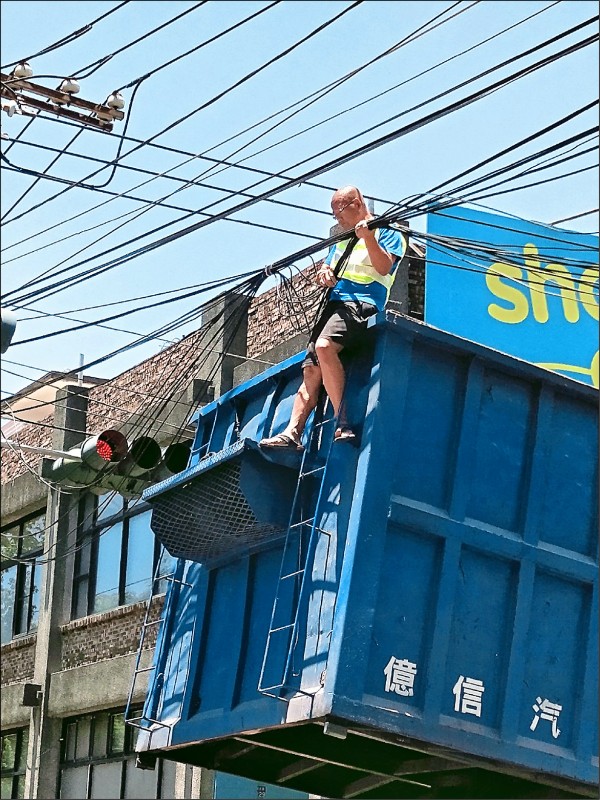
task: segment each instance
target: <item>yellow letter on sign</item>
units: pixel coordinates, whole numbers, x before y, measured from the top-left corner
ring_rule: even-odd
[[[529,307],[526,296],[516,287],[502,283],[502,277],[517,280],[522,279],[523,271],[517,266],[500,263],[493,263],[486,274],[486,284],[490,292],[500,299],[512,304],[512,308],[505,308],[494,303],[488,305],[488,312],[492,318],[501,322],[511,324],[517,324],[522,322],[528,317]]]

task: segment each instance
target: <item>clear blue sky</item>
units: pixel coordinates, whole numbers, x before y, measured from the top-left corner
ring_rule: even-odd
[[[146,140],[185,115],[192,116],[156,139],[157,144],[218,159],[246,159],[243,165],[294,177],[467,95],[595,32],[598,26],[589,27],[454,92],[453,87],[597,14],[597,2],[377,2],[282,2],[209,2],[115,57],[81,81],[80,97],[96,102],[261,9],[269,9],[249,23],[145,79],[132,102],[132,89],[124,89],[129,136]],[[56,315],[83,307],[174,289],[259,268],[327,236],[332,221],[327,215],[332,188],[352,183],[378,199],[375,210],[427,190],[598,98],[598,49],[597,42],[499,90],[481,100],[313,179],[327,188],[299,185],[275,198],[315,210],[303,210],[261,201],[233,218],[284,229],[286,233],[222,220],[77,286],[31,304],[34,310]],[[111,198],[79,188],[13,220],[62,188],[60,184],[42,180],[7,214],[32,181],[30,177],[3,169],[2,292],[14,289],[56,265],[68,265],[175,219],[182,213],[157,206],[117,230],[141,204],[121,197],[74,220],[76,215]],[[31,60],[35,81],[55,89],[58,79],[38,77],[80,75],[82,69],[196,5],[191,2],[130,1],[70,44]],[[4,0],[2,7],[2,65],[28,57],[119,5],[115,2],[35,2]],[[134,340],[135,334],[95,328],[9,349],[3,359],[2,396],[13,393],[45,371],[76,369],[82,352],[86,363]],[[528,219],[549,223],[598,207],[598,172],[594,170],[483,201],[487,206]],[[36,119],[17,144],[1,143],[12,164],[43,172],[56,154],[29,145],[63,149],[77,130],[50,119]],[[215,188],[193,186],[165,201],[195,210],[219,201],[211,210],[220,211],[238,203],[240,191],[259,180],[255,174],[237,167],[201,178]],[[365,64],[444,11],[457,16],[377,62],[287,122],[283,114],[234,139],[241,131]],[[119,163],[191,180],[212,166],[200,158],[187,163],[182,155],[145,147]],[[184,184],[162,178],[132,190],[151,176],[122,168],[105,188],[158,200]],[[113,324],[143,334],[204,301],[202,297],[135,314]],[[597,108],[492,164],[501,166],[597,124]],[[117,155],[118,139],[85,129],[68,151],[109,161]],[[345,9],[352,10],[299,47],[197,114],[190,113]],[[71,326],[64,320],[21,308],[15,341]],[[166,343],[154,341],[91,369],[92,374],[110,378],[159,350]],[[102,165],[63,155],[48,173],[78,181]],[[597,163],[597,153],[590,153],[540,176],[555,175]],[[11,140],[19,134],[28,119],[2,114],[2,130]],[[444,91],[446,96],[366,133],[361,132]],[[565,228],[596,233],[597,216],[586,216],[564,224]],[[98,319],[124,306],[70,313],[80,320]],[[439,63],[491,37],[491,41],[434,69]],[[255,194],[280,184],[272,178],[251,191]],[[282,144],[277,143],[330,117],[334,118]],[[101,185],[110,178],[107,168],[89,181]],[[496,34],[538,12],[543,12],[502,35]],[[198,326],[193,324],[170,335],[171,341]],[[196,217],[170,227],[164,234],[189,225]],[[411,225],[423,231],[427,220],[417,217]],[[123,132],[125,123],[115,123],[114,133]]]

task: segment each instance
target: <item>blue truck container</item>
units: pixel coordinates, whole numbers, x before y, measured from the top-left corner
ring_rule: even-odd
[[[351,361],[347,390],[349,415],[360,431],[358,444],[334,443],[331,413],[319,405],[305,432],[304,452],[262,452],[256,442],[284,429],[301,376],[301,355],[272,368],[200,410],[190,467],[184,472],[147,490],[154,532],[179,562],[166,598],[144,712],[132,722],[139,727],[137,747],[141,763],[157,755],[299,790],[334,797],[597,797],[598,562],[597,557],[597,390],[391,312],[372,320],[367,347]]]

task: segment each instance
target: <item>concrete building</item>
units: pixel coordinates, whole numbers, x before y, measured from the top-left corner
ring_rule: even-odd
[[[159,616],[172,558],[163,552],[149,527],[150,508],[135,498],[96,489],[62,490],[39,476],[40,454],[31,450],[2,448],[2,532],[1,677],[2,699],[2,798],[159,798],[300,797],[304,795],[164,760],[150,770],[136,768],[133,748],[136,730],[124,721],[139,645],[141,628],[150,597],[152,615]],[[156,438],[162,446],[192,433],[185,427],[191,411],[270,366],[302,350],[306,337],[274,288],[249,303],[235,295],[207,306],[201,329],[111,380],[84,385],[75,380],[59,386],[54,397],[43,396],[52,413],[17,425],[12,436],[20,445],[65,451],[104,429],[118,429],[131,440],[141,433]],[[401,269],[392,293],[391,308],[422,319],[424,286],[422,253],[411,248],[408,271]],[[294,292],[316,304],[305,274],[293,278]],[[155,633],[145,637],[140,666],[151,663]],[[141,707],[146,686],[138,680],[131,701]],[[15,406],[14,420],[22,418]]]

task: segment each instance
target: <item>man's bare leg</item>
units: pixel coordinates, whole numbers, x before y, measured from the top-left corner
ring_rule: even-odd
[[[303,373],[303,381],[295,397],[289,423],[285,431],[286,434],[292,437],[295,441],[299,443],[306,424],[307,419],[317,404],[322,383],[322,372],[319,366],[305,366]]]
[[[303,375],[303,381],[295,397],[289,422],[285,430],[275,436],[261,440],[260,445],[264,447],[285,447],[289,444],[281,441],[282,437],[290,440],[289,447],[292,442],[299,446],[308,417],[317,404],[322,383],[321,370],[317,365],[311,365],[304,368]]]
[[[345,370],[338,355],[344,347],[326,338],[319,337],[315,347],[321,370],[323,384],[333,408],[334,415],[338,420],[338,427],[346,426],[345,411],[342,404],[345,386]]]

